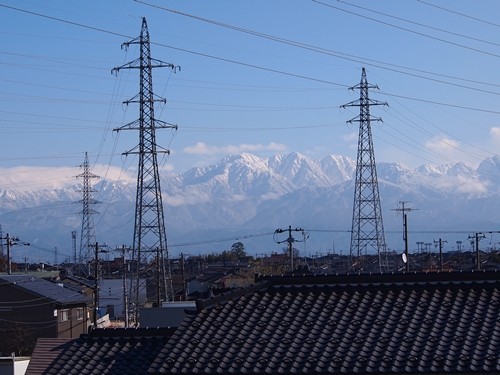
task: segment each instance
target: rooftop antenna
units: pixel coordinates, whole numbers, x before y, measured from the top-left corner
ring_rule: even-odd
[[[126,48],[132,44],[138,44],[140,48],[140,57],[124,65],[113,69],[111,73],[117,73],[123,69],[138,69],[140,76],[140,89],[138,94],[123,104],[139,103],[139,118],[113,131],[130,130],[139,130],[139,144],[131,150],[122,154],[137,154],[139,158],[136,199],[134,234],[132,252],[132,260],[135,264],[130,282],[130,312],[138,324],[139,308],[144,304],[140,297],[146,294],[146,279],[160,284],[156,286],[156,303],[173,300],[173,289],[166,235],[157,157],[159,153],[169,154],[169,150],[160,147],[156,141],[156,129],[165,128],[177,129],[177,125],[173,125],[155,118],[154,113],[155,102],[166,102],[165,98],[159,98],[153,94],[152,68],[166,67],[171,69],[175,72],[179,67],[172,64],[151,58],[149,33],[146,18],[142,18],[142,24],[140,36],[121,45]]]
[[[382,118],[371,118],[369,110],[371,106],[388,105],[387,103],[369,99],[369,89],[378,89],[377,85],[372,85],[367,82],[365,69],[363,66],[361,80],[359,84],[350,88],[350,90],[360,90],[360,98],[340,107],[359,107],[360,114],[346,123],[359,122],[358,148],[356,170],[350,251],[351,261],[349,265],[351,270],[359,271],[363,270],[364,259],[362,254],[374,251],[378,256],[379,272],[388,272],[388,266],[386,246],[379,193],[373,144],[371,126],[371,121],[382,121]]]

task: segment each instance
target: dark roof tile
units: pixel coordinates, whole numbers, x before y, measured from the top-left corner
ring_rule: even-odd
[[[391,289],[394,284],[373,286],[364,292],[362,286],[357,290],[349,290],[351,285],[305,286],[284,287],[272,285],[257,293],[248,301],[243,300],[235,302],[236,309],[242,316],[247,311],[250,317],[245,322],[226,322],[234,324],[234,329],[245,333],[250,341],[245,341],[254,348],[250,353],[251,358],[268,355],[270,342],[274,347],[275,354],[268,359],[273,363],[280,360],[276,350],[286,348],[286,353],[293,358],[283,356],[280,372],[291,372],[295,369],[328,372],[331,367],[337,368],[336,359],[342,359],[344,371],[356,373],[367,370],[371,372],[384,371],[390,367],[394,373],[403,372],[409,367],[413,373],[417,367],[425,370],[450,368],[450,372],[458,369],[458,361],[445,360],[447,354],[457,356],[458,350],[452,344],[462,341],[457,336],[457,331],[471,340],[470,346],[476,346],[476,351],[483,360],[492,337],[483,335],[484,347],[478,345],[471,328],[477,331],[491,332],[493,328],[486,326],[495,324],[498,311],[489,309],[486,301],[497,298],[491,291],[470,281],[466,283],[443,283],[447,286],[423,282],[411,284],[399,283],[398,289]],[[262,327],[272,338],[268,341],[257,341]],[[256,369],[272,370],[271,365],[264,366],[267,362],[263,360]],[[464,305],[464,289],[468,299],[474,301],[474,305]],[[473,285],[480,291],[481,299],[475,290],[466,290]],[[294,366],[287,370],[286,363],[293,360]],[[320,356],[325,353],[334,360],[327,360]],[[470,314],[463,314],[464,308],[469,308]],[[228,339],[230,349],[236,343]],[[239,349],[235,346],[231,352],[251,349]],[[277,316],[281,316],[281,322],[276,324]],[[234,360],[232,368],[239,362]],[[265,301],[268,307],[262,307]]]
[[[317,276],[286,276],[279,278],[260,278],[254,286],[197,303],[199,313],[189,316],[173,334],[153,337],[82,337],[67,350],[63,367],[56,359],[54,366],[62,374],[83,373],[97,369],[101,372],[126,374],[136,372],[239,374],[270,373],[285,374],[302,373],[391,374],[462,373],[495,374],[500,373],[499,278],[497,273],[475,273],[456,274]]]

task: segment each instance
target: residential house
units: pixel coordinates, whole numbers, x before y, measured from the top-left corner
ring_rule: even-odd
[[[0,342],[0,352],[10,355],[13,351],[16,355],[24,355],[31,354],[36,338],[42,337],[59,338],[69,338],[78,337],[82,334],[87,333],[87,328],[91,322],[90,313],[90,299],[75,291],[67,289],[56,283],[26,275],[0,275],[0,334],[2,338]]]

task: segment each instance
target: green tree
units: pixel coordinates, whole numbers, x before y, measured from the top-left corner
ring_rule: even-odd
[[[8,272],[7,271],[7,266],[8,260],[6,254],[5,254],[2,252],[0,252],[0,271]]]
[[[5,355],[9,355],[14,352],[16,356],[30,356],[32,353],[36,342],[36,338],[33,332],[27,327],[29,326],[16,322],[11,324],[1,326],[0,330],[2,338],[0,341],[0,351]]]
[[[244,245],[242,242],[237,242],[232,244],[230,252],[231,252],[235,259],[241,259],[246,257],[247,256]]]

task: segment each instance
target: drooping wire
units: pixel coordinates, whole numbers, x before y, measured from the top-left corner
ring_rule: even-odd
[[[416,0],[419,2],[425,5],[429,6],[454,14],[470,19],[486,24],[500,28],[500,24],[495,23],[488,21],[463,13],[452,10],[451,9],[436,5],[437,4],[432,4],[422,0]]]

